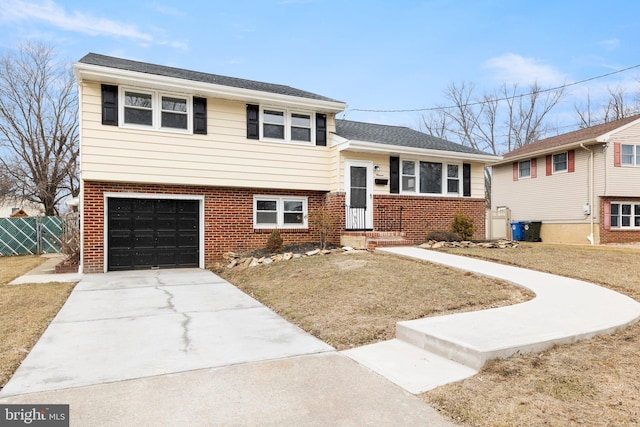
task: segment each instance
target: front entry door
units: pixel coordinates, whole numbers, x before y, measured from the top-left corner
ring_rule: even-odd
[[[348,230],[373,230],[373,177],[372,172],[373,166],[371,162],[359,161],[345,161],[345,168],[346,211],[345,228]]]

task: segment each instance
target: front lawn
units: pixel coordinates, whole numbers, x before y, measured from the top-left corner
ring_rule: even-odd
[[[0,326],[0,389],[5,385],[67,299],[75,284],[59,283],[10,285],[8,283],[44,262],[47,259],[37,256],[16,256],[12,257],[0,257]]]
[[[524,301],[529,297],[524,291],[494,280],[428,263],[417,262],[380,254],[361,253],[327,255],[251,268],[226,270],[223,276],[292,322],[341,350],[393,338],[395,321],[462,311],[477,310]],[[640,322],[617,333],[551,349],[542,353],[513,357],[488,363],[479,374],[466,380],[437,388],[419,397],[456,423],[469,426],[608,425],[623,426],[640,424]],[[519,249],[454,249],[446,252],[482,258],[594,282],[623,293],[640,301],[640,250],[606,247],[564,246],[537,244],[523,244]]]

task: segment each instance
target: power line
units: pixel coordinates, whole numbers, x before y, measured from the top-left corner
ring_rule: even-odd
[[[603,74],[578,81],[564,84],[556,87],[540,90],[535,93],[544,93],[554,91],[581,84],[613,75],[628,71],[633,69],[640,68],[640,63],[626,68]],[[436,107],[409,109],[379,110],[375,109],[352,109],[345,111],[344,117],[351,112],[362,112],[385,113],[396,113],[417,112],[434,111],[458,108],[458,105],[451,105],[453,106]],[[512,97],[508,97],[492,99],[488,101],[479,101],[462,105],[465,107],[480,105],[490,102],[498,102],[516,98],[520,98],[533,95],[534,92],[524,93],[526,94],[515,95]]]

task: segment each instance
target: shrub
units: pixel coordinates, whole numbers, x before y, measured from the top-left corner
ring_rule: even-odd
[[[450,226],[449,231],[457,234],[464,240],[470,240],[475,232],[476,228],[474,221],[470,216],[460,212],[456,212]]]
[[[271,253],[276,253],[282,251],[283,245],[283,240],[278,230],[274,229],[267,240],[266,247]]]
[[[309,218],[311,222],[315,223],[318,228],[320,240],[320,244],[322,249],[326,249],[329,236],[336,226],[337,219],[335,217],[325,204],[324,204],[318,209],[309,214]]]
[[[446,241],[448,242],[460,240],[460,236],[458,234],[448,231],[432,231],[427,234],[426,238],[427,240],[442,241]]]

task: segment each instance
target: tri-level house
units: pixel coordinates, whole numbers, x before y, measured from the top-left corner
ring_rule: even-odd
[[[74,64],[79,89],[80,133],[82,252],[81,267],[83,272],[176,267],[205,267],[219,259],[227,251],[241,251],[264,247],[270,233],[278,228],[286,244],[318,241],[329,223],[329,241],[338,245],[343,238],[367,246],[375,239],[395,237],[405,244],[422,240],[430,230],[447,230],[455,212],[470,214],[477,227],[476,238],[484,238],[485,224],[484,168],[497,157],[406,128],[335,119],[348,106],[343,102],[287,86],[258,82],[110,57],[91,53]]]
[[[542,221],[540,237],[545,242],[596,244],[634,242],[640,241],[640,114],[549,138],[526,145],[504,155],[503,159],[492,166],[492,185],[491,198],[492,210],[510,208],[512,221]]]

